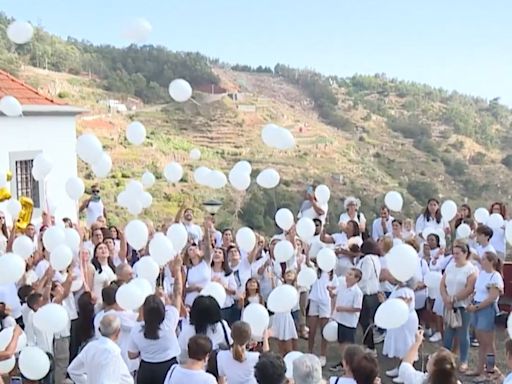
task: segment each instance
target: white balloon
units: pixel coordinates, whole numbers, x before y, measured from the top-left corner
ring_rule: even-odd
[[[4,328],[0,333],[0,350],[3,351],[5,350],[8,344],[9,344],[13,337],[15,327],[11,326],[10,327]],[[27,344],[27,339],[26,334],[22,331],[18,339],[16,348],[16,352],[20,352]]]
[[[21,373],[26,379],[34,381],[38,381],[46,376],[50,370],[50,360],[46,352],[39,348],[40,347],[30,346],[22,350],[19,356],[18,365]]]
[[[67,269],[72,262],[73,254],[72,250],[65,244],[61,244],[54,249],[50,254],[50,264],[54,270],[59,271],[63,271]]]
[[[304,217],[297,222],[296,228],[297,234],[302,240],[307,241],[311,240],[315,235],[316,227],[314,222],[310,218]]]
[[[512,244],[512,221],[508,221],[506,224],[505,229],[505,236],[509,244]]]
[[[294,216],[292,212],[288,209],[286,208],[281,208],[276,212],[275,217],[275,221],[278,226],[285,231],[288,231],[292,227],[295,222],[294,221]]]
[[[242,172],[240,169],[232,169],[229,173],[228,177],[229,181],[234,188],[239,191],[245,191],[250,185],[251,181],[250,174]]]
[[[442,278],[442,273],[437,271],[430,271],[425,275],[424,279],[424,283],[427,287],[429,289],[440,289],[440,285]]]
[[[168,182],[172,183],[176,183],[180,181],[183,176],[183,169],[181,165],[179,163],[175,162],[171,162],[166,165],[164,169],[164,175]]]
[[[296,289],[291,285],[287,284],[283,284],[273,289],[268,298],[267,303],[267,308],[271,311],[275,313],[279,313],[288,312],[292,310],[297,304],[299,299],[299,295]]]
[[[65,243],[65,233],[62,227],[56,226],[52,226],[45,230],[43,236],[43,243],[45,247],[49,252],[53,252],[54,249],[58,246]]]
[[[146,209],[150,207],[153,201],[153,199],[152,195],[148,192],[143,192],[140,197],[140,201],[142,209]]]
[[[170,239],[161,232],[157,232],[153,237],[149,244],[149,252],[151,256],[157,263],[161,267],[162,267],[172,260],[176,253],[174,249],[173,245]]]
[[[109,153],[103,152],[97,161],[94,162],[91,166],[91,168],[96,177],[101,178],[106,178],[110,172],[112,168],[112,161],[110,155],[107,154]]]
[[[329,342],[335,342],[337,341],[338,329],[338,324],[336,321],[330,320],[324,327],[322,331],[322,335],[325,340]]]
[[[128,282],[133,286],[135,286],[142,295],[144,299],[148,296],[153,294],[154,290],[151,284],[148,280],[144,278],[137,277]]]
[[[236,236],[236,242],[240,249],[241,250],[248,253],[252,251],[256,245],[256,237],[254,233],[250,228],[246,227],[242,227],[237,231]]]
[[[6,209],[11,216],[12,218],[17,217],[21,210],[22,209],[21,204],[17,199],[12,198],[10,199],[9,199],[6,205]]]
[[[139,285],[135,284],[127,283],[120,286],[116,293],[116,301],[119,306],[125,310],[131,311],[135,311],[143,305],[145,298],[145,293],[139,287]]]
[[[191,98],[192,94],[192,88],[190,84],[186,80],[180,79],[176,79],[171,82],[169,86],[169,93],[173,100],[180,103],[185,102]]]
[[[494,230],[502,228],[504,224],[504,220],[501,214],[497,213],[492,213],[487,220],[486,224],[492,229]]]
[[[78,200],[82,197],[85,191],[85,186],[81,178],[77,177],[70,177],[66,182],[65,187],[67,195],[73,200],[77,201]]]
[[[316,270],[312,268],[303,266],[298,274],[297,279],[297,284],[299,287],[308,288],[312,286],[317,279],[318,277]]]
[[[127,209],[130,214],[134,216],[138,216],[142,211],[143,209],[142,202],[139,200],[135,198],[131,197],[127,207]]]
[[[146,137],[146,131],[145,127],[142,123],[138,121],[133,121],[135,122],[130,123],[127,128],[126,131],[126,137],[129,142],[134,145],[141,145],[144,141]]]
[[[33,240],[26,236],[27,235],[23,235],[16,238],[13,243],[13,253],[19,256],[25,260],[33,254],[35,250],[35,246]]]
[[[265,331],[269,325],[269,314],[267,309],[262,305],[258,303],[252,303],[245,307],[242,313],[242,321],[247,322],[251,328],[251,332],[252,336],[258,338],[262,337]]]
[[[267,189],[271,189],[276,187],[279,184],[280,180],[280,175],[275,169],[269,168],[266,169],[260,172],[256,179],[257,184],[263,188]]]
[[[77,154],[81,160],[89,164],[92,164],[101,158],[103,152],[103,148],[101,143],[96,136],[92,134],[86,133],[79,136],[77,140],[76,147]]]
[[[274,251],[274,255],[276,262],[281,263],[286,262],[293,257],[295,251],[294,247],[290,241],[286,240],[280,240],[275,246]]]
[[[397,298],[392,298],[387,300],[379,306],[375,314],[374,323],[379,327],[383,329],[394,329],[398,328],[407,322],[409,315],[409,309],[407,305],[404,300]]]
[[[250,175],[252,172],[252,167],[250,163],[247,161],[243,160],[238,162],[234,165],[233,170],[239,171],[243,173],[248,174]]]
[[[285,150],[292,149],[295,145],[295,140],[293,136],[289,130],[278,126],[274,124],[268,124],[262,129],[261,136],[262,140],[267,146],[281,150]]]
[[[140,259],[134,266],[134,270],[136,271],[137,277],[143,278],[147,280],[151,283],[155,282],[160,272],[160,268],[157,262],[150,256],[145,256],[140,258]]]
[[[129,23],[125,28],[123,32],[123,38],[133,43],[139,44],[147,41],[152,30],[152,25],[146,19],[142,18],[137,18]]]
[[[471,229],[469,225],[465,223],[462,223],[457,227],[456,232],[457,238],[463,238],[461,239],[469,238],[469,237],[471,234]]]
[[[195,148],[190,151],[189,156],[190,160],[196,161],[200,159],[201,157],[201,153],[199,149],[197,148]]]
[[[34,326],[40,330],[51,333],[58,333],[63,330],[67,327],[70,320],[67,310],[63,306],[59,304],[54,303],[50,303],[45,305],[40,308],[34,313],[33,318]]]
[[[326,203],[329,201],[330,197],[330,190],[326,185],[322,184],[318,186],[317,186],[315,190],[315,196],[318,202],[322,204]]]
[[[407,244],[401,244],[393,247],[387,255],[387,266],[389,271],[398,281],[405,282],[415,275],[418,265],[418,256],[414,248]]]
[[[16,364],[16,358],[17,357],[13,356],[11,358],[4,360],[0,361],[0,374],[7,374],[11,372],[14,368]]]
[[[33,26],[29,22],[23,21],[15,21],[10,23],[6,30],[7,36],[11,42],[19,45],[24,44],[28,42],[32,39],[34,32]]]
[[[227,179],[224,173],[218,170],[212,170],[208,175],[206,179],[206,185],[211,188],[216,189],[220,189],[224,187],[227,183]]]
[[[137,198],[144,192],[144,187],[142,183],[140,181],[136,180],[130,180],[125,189],[128,194],[132,197]]]
[[[216,300],[220,307],[224,306],[226,299],[226,292],[224,288],[220,283],[211,281],[201,290],[200,295],[203,296],[211,296]]]
[[[403,198],[401,194],[399,192],[395,191],[389,191],[385,196],[385,204],[390,211],[400,212],[402,210],[403,204]]]
[[[80,234],[73,228],[66,228],[64,229],[65,237],[65,244],[72,250],[74,254],[77,254],[79,250],[80,246],[81,239],[80,238]]]
[[[457,207],[456,203],[452,200],[446,200],[441,206],[441,214],[444,219],[448,221],[450,221],[456,216],[457,212]]]
[[[188,233],[186,229],[183,224],[177,223],[173,223],[168,229],[166,235],[171,241],[175,249],[178,253],[182,251],[187,244],[188,240]]]
[[[507,331],[509,338],[511,338],[512,340],[512,312],[511,312],[508,317],[507,322]]]
[[[11,96],[5,96],[0,99],[0,111],[5,115],[8,117],[18,117],[22,116],[22,107],[20,103],[15,97]]]
[[[294,360],[295,360],[303,355],[303,353],[299,351],[291,351],[285,355],[284,360],[286,366],[286,370],[285,377],[289,379],[293,379],[293,364]]]
[[[7,253],[0,257],[0,284],[17,283],[25,273],[25,269],[26,265],[23,258],[13,253]]]
[[[139,250],[145,247],[148,240],[149,234],[148,228],[145,223],[139,220],[131,220],[125,228],[125,237],[129,245],[135,250]]]
[[[154,184],[156,180],[155,176],[150,172],[149,171],[145,171],[141,178],[141,182],[143,186],[143,187],[147,189],[152,187]]]
[[[212,170],[207,167],[202,166],[197,168],[194,172],[194,178],[195,182],[201,185],[207,185],[207,180],[211,171]]]
[[[123,190],[125,191],[120,192],[118,195],[116,200],[118,205],[124,208],[127,208],[131,202],[130,195],[127,191]]]
[[[329,272],[333,270],[335,268],[336,264],[336,256],[333,250],[329,248],[322,248],[318,253],[316,257],[318,267],[323,271],[325,272]]]
[[[34,176],[36,180],[40,181],[44,179],[51,171],[53,166],[52,162],[43,154],[45,153],[39,153],[35,158],[33,162],[33,167],[32,171]]]
[[[489,211],[485,208],[479,208],[475,210],[474,215],[475,221],[480,224],[485,224],[487,221],[490,215]]]

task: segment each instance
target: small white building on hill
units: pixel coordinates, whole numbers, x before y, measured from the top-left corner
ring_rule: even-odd
[[[34,211],[33,220],[37,220],[43,209],[50,210],[58,206],[56,211],[51,213],[58,218],[67,217],[76,220],[76,203],[67,196],[65,189],[65,184],[68,178],[77,175],[76,136],[75,120],[77,115],[86,111],[82,109],[67,105],[46,96],[6,72],[0,70],[0,98],[7,95],[13,96],[22,104],[23,116],[15,118],[5,116],[0,111],[0,174],[10,170],[13,176],[9,185],[12,196],[16,198],[23,196],[30,197],[34,203]],[[52,170],[43,182],[36,181],[32,176],[32,169],[33,159],[41,152],[54,163]],[[0,210],[4,211],[4,203],[0,203]]]

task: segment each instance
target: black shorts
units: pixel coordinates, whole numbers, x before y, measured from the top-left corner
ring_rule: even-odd
[[[340,343],[349,343],[354,344],[355,342],[356,328],[354,328],[348,327],[338,323],[337,334],[337,341]]]

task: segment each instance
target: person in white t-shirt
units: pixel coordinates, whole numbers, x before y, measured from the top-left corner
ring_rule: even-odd
[[[502,227],[493,228],[493,235],[490,240],[491,244],[495,249],[497,255],[503,262],[505,259],[506,244],[505,233],[505,225],[500,226]],[[489,214],[497,214],[501,215],[504,220],[507,220],[507,212],[505,204],[501,202],[494,202],[491,206],[489,210]]]
[[[326,220],[328,209],[328,203],[322,203],[318,202],[315,196],[315,190],[314,186],[308,186],[308,187],[305,193],[305,199],[302,203],[297,216],[298,219],[302,218],[319,219],[324,224]]]
[[[427,205],[423,213],[417,218],[416,223],[415,231],[417,235],[424,241],[423,231],[427,228],[437,229],[446,233],[449,233],[450,229],[448,222],[442,218],[440,208],[439,201],[434,198],[430,198],[427,203]]]
[[[254,375],[254,367],[259,358],[260,352],[250,352],[245,349],[251,340],[251,326],[247,323],[242,321],[238,321],[232,325],[231,333],[233,340],[233,347],[229,350],[219,351],[217,357],[217,364],[219,376],[218,381],[219,384],[257,384]],[[268,334],[268,329],[263,333],[263,352],[269,351]]]
[[[186,207],[185,202],[180,208],[176,215],[175,219],[175,223],[180,223],[184,226],[187,231],[189,235],[189,239],[198,244],[203,241],[204,235],[202,228],[198,225],[194,223],[194,210],[190,207]],[[207,234],[206,239],[212,238]]]
[[[84,201],[79,208],[79,212],[81,212],[87,208],[87,225],[90,226],[97,221],[98,217],[107,217],[105,208],[100,195],[100,190],[99,185],[95,184],[91,186],[91,190],[92,194],[90,198]]]
[[[337,340],[340,345],[340,356],[344,356],[344,351],[347,345],[355,343],[355,337],[360,314],[362,307],[363,294],[361,290],[358,286],[358,282],[361,280],[362,272],[356,268],[352,268],[345,274],[345,283],[338,287],[335,306],[335,311],[333,317],[338,324],[338,336]],[[341,362],[330,369],[333,371],[343,366],[343,362]]]
[[[343,231],[348,221],[352,220],[358,222],[360,231],[363,232],[366,230],[366,219],[363,213],[359,212],[360,204],[360,200],[352,196],[346,198],[344,202],[344,207],[346,211],[340,215],[339,222],[340,229]]]
[[[205,372],[204,368],[208,362],[209,356],[212,351],[212,342],[207,336],[201,335],[195,335],[187,342],[188,359],[184,364],[174,365],[168,372],[165,379],[164,384],[217,384],[217,381],[215,377],[209,373]]]
[[[389,210],[386,206],[382,206],[380,210],[380,217],[375,219],[372,226],[372,237],[375,242],[380,238],[387,235],[391,235],[393,230],[392,225],[394,218],[390,214]]]
[[[478,244],[476,250],[480,259],[481,260],[486,252],[497,253],[490,241],[493,236],[493,229],[486,225],[479,225],[475,231],[476,235],[476,240]]]

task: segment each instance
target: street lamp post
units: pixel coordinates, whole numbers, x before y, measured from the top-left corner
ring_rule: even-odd
[[[219,210],[222,206],[223,203],[221,201],[213,199],[211,199],[203,202],[203,206],[208,213],[212,216],[216,216],[215,215]]]

